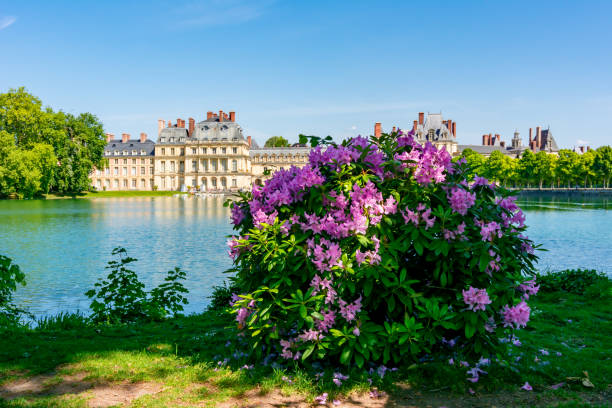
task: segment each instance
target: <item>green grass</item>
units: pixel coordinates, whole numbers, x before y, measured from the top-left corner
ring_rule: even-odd
[[[84,192],[76,194],[59,195],[53,194],[48,194],[44,197],[47,199],[55,199],[78,198],[96,198],[119,197],[145,197],[168,196],[173,196],[177,194],[188,194],[175,191],[101,191],[97,192]]]
[[[243,357],[230,360],[228,367],[218,368],[218,362],[235,351],[236,339],[232,323],[227,316],[213,311],[158,323],[111,326],[86,325],[81,317],[65,315],[57,319],[48,319],[37,329],[21,329],[0,334],[0,387],[18,380],[46,374],[43,391],[4,402],[7,407],[85,407],[87,395],[75,393],[54,393],[50,390],[78,375],[80,381],[92,384],[136,384],[146,382],[162,384],[161,391],[135,400],[131,404],[136,407],[195,406],[214,406],[221,401],[239,401],[255,389],[262,393],[273,391],[282,395],[300,396],[309,402],[323,392],[328,392],[331,398],[344,400],[350,392],[368,392],[374,386],[389,392],[390,401],[422,401],[422,405],[468,406],[482,404],[502,406],[549,406],[578,407],[593,403],[607,407],[612,396],[612,299],[590,301],[581,296],[560,292],[542,294],[532,300],[532,320],[528,328],[517,332],[523,345],[513,348],[507,359],[512,366],[493,365],[479,383],[473,384],[466,381],[465,372],[449,366],[446,361],[426,362],[402,368],[382,379],[357,370],[340,370],[351,377],[339,389],[331,381],[331,370],[319,381],[313,373],[296,367],[281,370],[258,364],[251,370],[239,369],[248,362]],[[580,380],[572,381],[566,377],[587,378],[586,372],[594,387],[586,388]],[[534,392],[521,391],[520,387],[526,380],[533,386]],[[562,389],[552,390],[550,385],[566,382]],[[469,395],[468,388],[475,390],[476,396]],[[549,352],[546,357],[541,350]]]

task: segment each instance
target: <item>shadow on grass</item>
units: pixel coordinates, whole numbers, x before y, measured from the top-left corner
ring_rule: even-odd
[[[62,407],[83,406],[92,392],[126,395],[124,402],[135,396],[155,394],[153,406],[197,406],[205,403],[211,406],[312,406],[313,396],[328,392],[328,407],[334,398],[341,400],[343,407],[440,406],[545,406],[569,400],[568,406],[578,406],[582,403],[607,405],[612,399],[612,385],[607,385],[612,367],[600,364],[612,345],[612,323],[609,302],[576,305],[580,298],[549,296],[534,304],[533,325],[520,334],[524,345],[515,351],[522,356],[520,373],[491,367],[488,378],[477,384],[466,383],[465,374],[444,364],[422,363],[415,369],[400,368],[399,372],[381,379],[356,370],[343,372],[351,377],[340,389],[331,380],[331,372],[318,382],[313,374],[298,368],[283,370],[261,365],[244,366],[251,363],[243,357],[230,358],[236,351],[237,334],[229,317],[215,312],[172,319],[158,323],[115,326],[95,326],[71,327],[55,330],[52,325],[43,329],[0,332],[0,406],[21,407],[52,406]],[[597,389],[594,393],[569,384],[559,391],[551,391],[549,386],[564,380],[567,376],[580,375],[582,371],[589,371]],[[551,351],[550,364],[539,366],[532,361],[542,347]],[[373,386],[389,394],[373,399],[369,393]],[[534,392],[520,391],[519,386],[527,380],[534,386]],[[563,358],[551,356],[554,349],[563,351]],[[471,387],[475,390],[475,397],[466,391]],[[222,362],[229,357],[229,367]]]

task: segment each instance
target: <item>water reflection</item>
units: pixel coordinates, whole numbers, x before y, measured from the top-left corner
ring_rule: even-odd
[[[139,259],[134,268],[149,288],[162,282],[166,271],[177,265],[187,271],[188,277],[186,284],[190,291],[187,312],[199,312],[207,305],[212,286],[220,284],[226,278],[223,272],[232,265],[227,255],[226,236],[232,233],[228,209],[223,206],[223,199],[215,198],[136,197],[132,198],[118,198],[36,201],[0,201],[0,252],[14,259],[26,273],[28,285],[17,290],[16,301],[38,315],[51,314],[61,311],[88,310],[89,300],[82,294],[93,286],[97,279],[107,273],[104,268],[114,247],[124,246],[131,256]],[[549,250],[541,254],[540,269],[593,268],[612,275],[612,217],[610,199],[585,197],[571,198],[528,198],[520,198],[520,205],[525,209],[529,236]]]

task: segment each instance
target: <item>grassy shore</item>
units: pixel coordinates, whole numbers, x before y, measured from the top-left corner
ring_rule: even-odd
[[[169,196],[173,196],[177,194],[188,194],[175,191],[102,191],[98,192],[86,192],[70,195],[61,195],[49,194],[45,195],[44,199],[61,199],[84,198],[90,199],[93,198],[125,197],[146,197]]]
[[[523,345],[513,348],[510,356],[499,356],[511,363],[509,368],[495,363],[477,384],[467,382],[465,372],[450,366],[446,361],[424,362],[402,368],[381,378],[362,371],[341,371],[351,377],[339,388],[332,383],[332,370],[319,380],[313,373],[295,368],[275,369],[261,364],[253,366],[236,352],[237,338],[227,315],[211,311],[198,315],[172,319],[161,323],[113,326],[88,326],[79,319],[66,317],[49,320],[36,329],[24,329],[1,334],[0,339],[0,405],[10,407],[63,407],[112,406],[153,407],[311,406],[316,395],[328,392],[328,407],[335,398],[345,407],[438,406],[466,407],[481,406],[612,406],[612,299],[594,301],[563,292],[541,294],[531,302],[533,313],[529,327],[517,333]],[[532,385],[533,392],[519,389],[526,382]]]

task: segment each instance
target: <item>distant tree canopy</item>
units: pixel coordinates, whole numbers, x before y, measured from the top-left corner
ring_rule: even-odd
[[[290,145],[289,144],[288,140],[281,136],[271,136],[265,143],[265,147],[287,147]]]
[[[50,192],[63,194],[80,192],[89,188],[89,174],[94,166],[101,167],[104,162],[103,156],[105,141],[102,123],[91,113],[83,113],[76,116],[60,111],[55,112],[49,107],[43,108],[41,100],[29,93],[22,87],[18,89],[11,89],[6,93],[0,93],[0,197],[14,194],[29,198]]]
[[[470,149],[464,150],[456,160],[464,157],[472,169],[472,176],[477,175],[482,176],[506,186],[523,187],[573,187],[577,186],[590,187],[610,187],[610,179],[612,175],[612,148],[608,146],[602,146],[595,150],[589,150],[581,155],[571,150],[561,149],[558,156],[542,152],[534,153],[530,150],[526,150],[520,158],[515,159],[505,155],[499,151],[495,151],[487,158]]]

